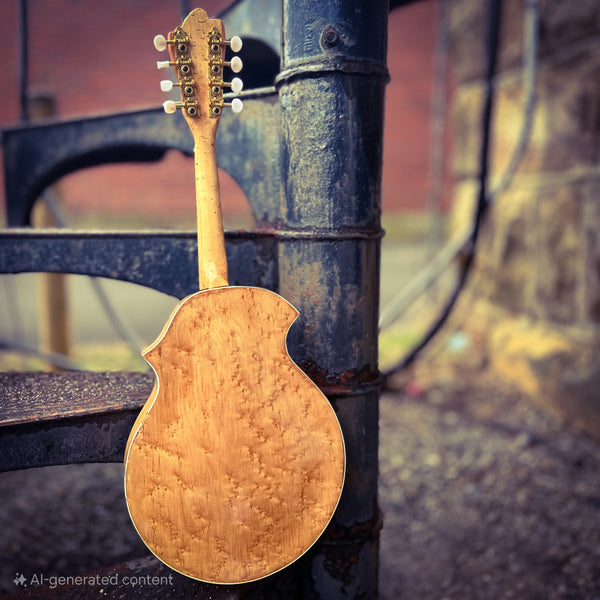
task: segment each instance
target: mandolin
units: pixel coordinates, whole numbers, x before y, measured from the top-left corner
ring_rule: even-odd
[[[196,8],[167,38],[156,36],[155,46],[169,50],[170,60],[158,64],[174,67],[182,102],[165,102],[167,113],[180,108],[194,138],[198,243],[199,291],[183,299],[174,310],[157,339],[142,353],[156,375],[154,390],[139,415],[130,434],[125,453],[125,498],[134,526],[149,549],[170,568],[201,581],[222,584],[243,583],[263,578],[286,567],[305,553],[323,533],[339,502],[345,475],[345,451],[341,428],[329,401],[289,356],[286,344],[287,331],[299,313],[287,300],[270,291],[255,287],[229,286],[215,155],[215,138],[221,114],[227,105],[239,111],[242,101],[224,102],[223,87],[239,91],[240,81],[223,82],[224,65],[239,71],[240,59],[225,62],[225,47],[241,48],[239,37],[227,41],[222,23]]]

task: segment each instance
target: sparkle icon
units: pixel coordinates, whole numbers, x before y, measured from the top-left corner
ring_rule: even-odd
[[[19,585],[27,587],[25,582],[28,580],[23,576],[25,575],[21,574],[16,573],[16,576],[14,580],[15,585]]]

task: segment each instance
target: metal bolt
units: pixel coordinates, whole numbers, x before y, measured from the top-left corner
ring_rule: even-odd
[[[335,27],[329,25],[323,32],[321,38],[321,43],[323,47],[328,48],[332,48],[338,45],[340,41],[340,37],[338,32]]]

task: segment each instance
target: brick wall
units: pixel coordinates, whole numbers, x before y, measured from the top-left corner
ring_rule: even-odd
[[[388,33],[388,63],[391,79],[386,91],[386,105],[384,143],[383,210],[427,210],[430,191],[430,156],[434,55],[436,40],[436,2],[419,2],[394,10],[390,15]],[[450,190],[449,169],[447,169],[442,204],[446,210],[450,202]],[[445,139],[446,162],[450,160],[450,134]]]

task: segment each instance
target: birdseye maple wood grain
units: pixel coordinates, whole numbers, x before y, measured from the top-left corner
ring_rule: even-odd
[[[285,344],[286,332],[297,313],[283,298],[261,288],[229,287],[198,292],[179,303],[164,334],[144,355],[156,371],[157,389],[129,446],[125,484],[130,514],[141,538],[152,541],[151,549],[168,565],[180,572],[205,581],[231,583],[254,580],[274,572],[294,561],[311,547],[331,519],[339,499],[344,479],[344,447],[340,426],[326,398],[289,357]]]
[[[329,401],[289,356],[286,345],[287,332],[299,312],[281,296],[261,288],[228,285],[214,143],[218,119],[208,117],[203,107],[199,118],[186,117],[194,136],[199,250],[199,291],[179,302],[155,342],[142,353],[157,375],[154,389],[138,417],[128,439],[125,456],[125,495],[130,516],[141,538],[157,557],[178,572],[203,581],[224,584],[249,582],[270,575],[298,559],[315,543],[330,521],[339,501],[345,477],[345,450],[341,428]],[[197,8],[181,25],[190,38],[194,75],[207,66],[202,44],[207,44],[207,30],[223,26]],[[207,92],[197,83],[197,96]]]

